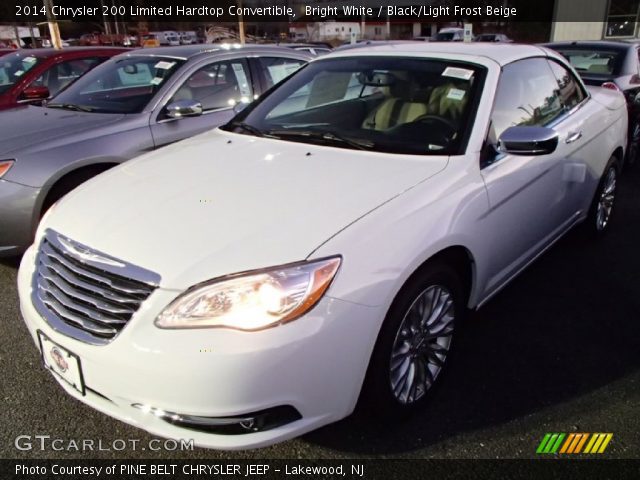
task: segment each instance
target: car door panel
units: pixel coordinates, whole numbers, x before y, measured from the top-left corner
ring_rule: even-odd
[[[231,59],[210,62],[193,68],[183,76],[183,81],[168,93],[157,109],[151,125],[151,129],[156,148],[190,137],[216,127],[229,121],[235,114],[233,107],[238,102],[246,102],[252,99],[255,88],[248,67],[248,63],[243,59]],[[165,111],[166,106],[175,100],[193,100],[199,102],[203,108],[203,114],[191,117],[185,117],[177,119],[166,116]]]
[[[559,141],[555,151],[545,155],[515,155],[498,153],[481,171],[489,199],[490,207],[485,220],[493,245],[491,256],[491,270],[484,294],[489,294],[518,272],[560,235],[575,221],[575,206],[570,206],[568,200],[577,188],[573,182],[567,181],[566,170],[572,151],[580,143],[576,142],[565,143],[565,138],[577,128],[571,115],[564,114],[555,79],[545,60],[536,58],[520,61],[505,67],[500,81],[492,115],[492,128],[487,143],[495,145],[500,134],[510,126],[525,125],[537,125],[551,127],[558,133]]]

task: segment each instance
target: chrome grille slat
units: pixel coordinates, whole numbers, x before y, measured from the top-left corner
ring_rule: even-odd
[[[123,325],[127,322],[124,319],[108,317],[103,315],[98,312],[84,307],[73,299],[62,292],[55,284],[46,281],[40,283],[40,288],[46,292],[48,296],[53,298],[68,310],[72,311],[77,314],[80,314],[89,320],[106,326],[119,325]]]
[[[32,298],[37,309],[54,329],[64,334],[88,343],[103,345],[111,341],[124,328],[140,306],[159,285],[160,277],[156,274],[101,253],[61,235],[51,230],[47,230],[39,248],[36,269],[33,279]]]
[[[43,303],[52,309],[57,315],[66,320],[83,329],[98,335],[115,335],[118,331],[114,328],[97,326],[92,322],[70,312],[56,300],[48,296],[43,296],[41,289],[40,298]]]
[[[72,262],[71,262],[53,249],[50,245],[44,244],[41,252],[50,258],[58,262],[74,273],[90,280],[97,282],[120,292],[131,295],[143,295],[147,293],[144,289],[129,288],[115,285],[108,278],[102,277],[87,270],[84,270]]]
[[[91,283],[85,282],[77,277],[74,277],[72,272],[62,265],[51,262],[45,268],[56,273],[58,277],[62,278],[67,284],[72,285],[80,289],[91,292],[107,300],[121,304],[126,303],[133,304],[134,308],[139,303],[139,299],[127,297],[117,294]]]
[[[38,272],[40,276],[50,282],[55,284],[58,289],[62,291],[65,295],[74,297],[81,301],[94,307],[108,314],[118,315],[121,314],[126,314],[130,315],[134,313],[133,308],[118,307],[116,302],[112,303],[91,297],[89,293],[86,294],[79,289],[73,287],[63,276],[52,274],[50,269],[48,269],[41,264],[38,269]]]

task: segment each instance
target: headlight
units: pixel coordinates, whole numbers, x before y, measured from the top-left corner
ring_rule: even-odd
[[[13,165],[14,164],[14,160],[4,160],[0,161],[0,178],[2,178],[10,169]]]
[[[266,270],[233,276],[196,287],[177,298],[156,318],[155,325],[161,328],[189,328],[224,327],[243,330],[257,330],[294,320],[307,312],[316,305],[329,286],[335,275],[341,262],[339,257],[277,267]]]

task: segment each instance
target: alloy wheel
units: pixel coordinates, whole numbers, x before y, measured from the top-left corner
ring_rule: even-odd
[[[598,200],[596,214],[596,227],[598,231],[603,231],[607,226],[610,220],[611,215],[615,198],[617,178],[617,173],[615,167],[610,167],[606,173]]]
[[[392,394],[398,402],[405,405],[413,404],[424,396],[434,383],[443,366],[450,348],[455,316],[455,311],[453,295],[447,288],[441,285],[432,285],[419,294],[406,312],[398,330],[392,347],[389,372]]]

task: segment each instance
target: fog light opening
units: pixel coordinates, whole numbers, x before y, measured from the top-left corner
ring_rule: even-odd
[[[181,414],[170,412],[144,404],[135,403],[131,406],[140,410],[144,413],[155,416],[170,424],[178,427],[210,433],[232,435],[252,433],[273,429],[303,418],[293,406],[280,406],[240,416],[218,417],[209,417]]]

